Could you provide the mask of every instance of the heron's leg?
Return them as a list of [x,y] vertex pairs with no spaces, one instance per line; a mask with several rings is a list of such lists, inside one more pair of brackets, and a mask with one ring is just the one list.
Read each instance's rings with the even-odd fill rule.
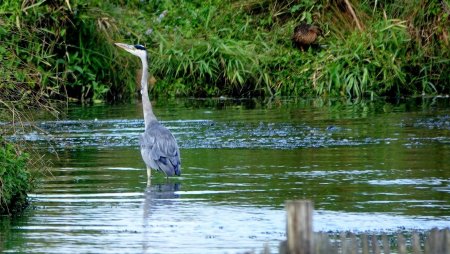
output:
[[166,172],[164,171],[163,171],[166,177],[166,181],[167,183],[169,178]]
[[147,167],[147,186],[150,186],[151,184],[151,168],[149,167]]

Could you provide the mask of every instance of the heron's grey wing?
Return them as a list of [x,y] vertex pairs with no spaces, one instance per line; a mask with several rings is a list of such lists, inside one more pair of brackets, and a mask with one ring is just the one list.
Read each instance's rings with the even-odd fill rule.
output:
[[153,155],[156,162],[159,165],[160,169],[164,171],[168,176],[177,175],[181,174],[180,164],[181,164],[179,153],[179,149],[176,141],[173,135],[167,130],[163,132],[156,139],[155,145],[152,150]]
[[159,169],[158,166],[153,158],[152,154],[152,150],[155,144],[155,137],[151,136],[144,132],[145,133],[140,134],[139,137],[140,148],[142,157],[147,167],[155,169]]
[[144,136],[149,136],[153,137],[154,142],[153,142],[149,152],[150,157],[153,161],[158,167],[155,169],[159,169],[165,172],[168,176],[179,175],[182,173],[180,167],[181,163],[179,153],[179,149],[176,141],[173,135],[164,126],[160,125],[149,127],[144,134]]

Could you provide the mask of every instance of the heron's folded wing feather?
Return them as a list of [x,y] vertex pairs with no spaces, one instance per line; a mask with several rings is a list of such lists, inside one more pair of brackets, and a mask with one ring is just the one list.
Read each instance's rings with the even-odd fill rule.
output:
[[152,153],[155,157],[154,158],[156,159],[160,157],[167,157],[169,158],[177,155],[177,149],[178,149],[175,138],[170,133],[166,133],[163,135],[161,135],[155,138],[155,143],[153,147],[152,148]]
[[171,175],[175,174],[180,176],[180,165],[181,163],[179,153],[179,149],[176,140],[170,132],[167,132],[166,135],[161,136],[159,139],[156,139],[155,145],[152,150],[152,152],[155,157],[159,156],[157,163],[161,166],[159,167],[166,172],[170,172]]
[[143,133],[139,135],[139,142],[141,149],[146,149],[151,150],[153,147],[155,143],[155,138],[153,136],[149,135],[146,134],[148,133]]
[[150,158],[149,159],[153,160],[158,166],[158,168],[164,171],[168,174],[173,175],[174,173],[178,175],[180,174],[180,165],[181,163],[179,155],[179,150],[175,139],[173,135],[164,126],[160,125],[150,127],[146,131],[140,138],[141,142],[141,149],[145,149],[147,154]]

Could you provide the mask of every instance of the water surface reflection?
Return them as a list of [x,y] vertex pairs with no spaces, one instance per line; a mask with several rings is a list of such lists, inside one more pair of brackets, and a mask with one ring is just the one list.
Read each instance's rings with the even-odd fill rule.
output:
[[[158,116],[177,138],[181,149],[183,168],[183,176],[166,180],[162,175],[154,174],[152,185],[146,188],[146,175],[137,146],[137,136],[143,129],[140,106],[97,106],[92,108],[70,107],[67,118],[60,121],[41,120],[37,123],[42,129],[27,133],[18,133],[9,139],[24,139],[49,152],[58,151],[59,160],[54,160],[53,175],[46,178],[39,189],[32,196],[33,206],[22,218],[2,221],[0,247],[4,252],[55,253],[240,253],[254,249],[259,251],[266,241],[274,251],[280,240],[285,238],[284,200],[311,198],[316,208],[314,226],[316,231],[370,231],[427,230],[433,227],[450,227],[450,109],[448,101],[433,101],[425,105],[418,105],[414,102],[394,104],[376,102],[356,105],[341,104],[316,106],[315,102],[283,102],[266,104],[220,101],[215,104],[208,101],[190,100],[165,104],[157,102],[155,109]],[[8,123],[0,123],[5,129]]]

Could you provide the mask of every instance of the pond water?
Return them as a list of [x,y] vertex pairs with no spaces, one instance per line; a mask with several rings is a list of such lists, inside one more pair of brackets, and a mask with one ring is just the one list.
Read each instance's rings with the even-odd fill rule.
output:
[[450,100],[446,98],[419,99],[405,101],[353,103],[335,101],[281,100],[266,101],[250,100],[200,100],[154,101],[155,112],[161,122],[174,133],[181,149],[182,176],[165,179],[161,173],[154,173],[151,187],[146,185],[146,173],[138,148],[138,134],[144,130],[140,104],[88,107],[70,106],[62,120],[37,120],[38,130],[9,137],[13,139],[24,139],[36,146],[52,161],[52,175],[44,178],[39,188],[30,197],[33,205],[22,216],[15,218],[0,218],[0,251],[27,253],[241,253],[254,250],[258,253],[266,242],[275,252],[280,240],[286,239],[284,201],[296,199],[310,199],[314,201],[314,231],[395,232],[406,230],[426,231],[434,227],[450,227]]

